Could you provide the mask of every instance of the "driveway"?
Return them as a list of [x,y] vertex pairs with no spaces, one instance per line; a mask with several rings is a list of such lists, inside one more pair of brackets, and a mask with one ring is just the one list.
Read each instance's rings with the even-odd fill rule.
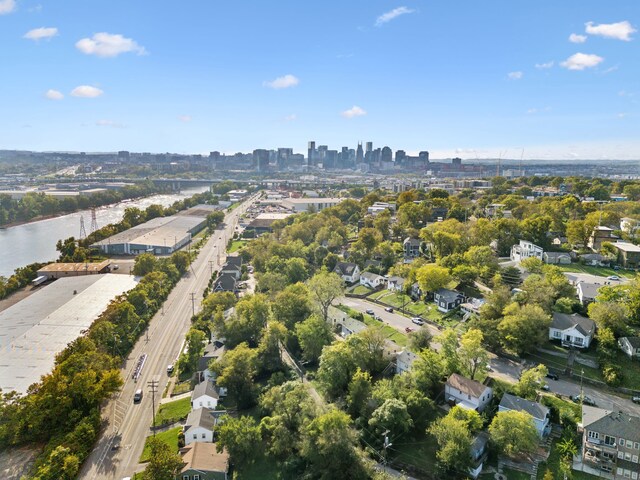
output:
[[610,280],[604,276],[600,276],[586,273],[572,272],[564,272],[567,277],[572,284],[576,284],[581,282],[599,284],[605,285],[606,284],[614,286],[623,284],[628,283],[631,279],[624,277],[620,276],[620,280]]

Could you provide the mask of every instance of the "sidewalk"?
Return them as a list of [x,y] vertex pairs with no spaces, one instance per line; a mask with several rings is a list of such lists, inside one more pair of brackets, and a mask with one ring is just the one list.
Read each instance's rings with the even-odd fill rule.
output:
[[182,394],[174,396],[175,397],[167,397],[163,398],[160,400],[160,404],[164,404],[179,400],[186,398],[190,398],[192,392],[187,392]]

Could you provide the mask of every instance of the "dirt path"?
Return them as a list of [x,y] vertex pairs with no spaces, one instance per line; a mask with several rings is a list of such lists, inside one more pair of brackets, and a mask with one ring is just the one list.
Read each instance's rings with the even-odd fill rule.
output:
[[19,480],[23,475],[26,476],[32,467],[37,456],[41,451],[43,447],[34,445],[26,447],[12,448],[0,452],[0,477],[4,480]]

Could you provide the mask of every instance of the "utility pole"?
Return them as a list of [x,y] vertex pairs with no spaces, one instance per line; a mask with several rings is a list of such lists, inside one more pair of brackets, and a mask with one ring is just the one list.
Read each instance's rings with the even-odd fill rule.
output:
[[191,295],[192,309],[192,316],[195,316],[195,293],[192,292],[190,295]]
[[393,445],[389,441],[388,435],[391,431],[387,430],[383,433],[384,441],[383,448],[382,463],[384,471],[385,472],[386,472],[387,460],[387,449]]
[[[148,385],[151,391],[152,395],[152,404],[153,426],[155,427],[156,425],[155,414],[155,393],[157,392],[158,384],[159,383],[158,379],[154,377],[155,378],[148,382]],[[155,437],[155,428],[154,427],[153,436]]]
[[213,264],[214,264],[213,260],[209,260],[210,272],[210,277],[214,276],[213,275]]

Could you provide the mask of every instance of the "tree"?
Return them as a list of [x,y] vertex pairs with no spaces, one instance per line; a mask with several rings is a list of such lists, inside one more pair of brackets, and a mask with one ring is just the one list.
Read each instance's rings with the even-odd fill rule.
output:
[[257,371],[257,361],[258,351],[254,349],[249,348],[246,343],[242,343],[233,349],[228,351],[221,359],[212,361],[209,368],[218,374],[217,385],[227,388],[229,394],[237,401],[240,408],[245,408],[253,404],[255,397],[255,386],[254,381]]
[[443,331],[443,333],[436,338],[436,341],[440,343],[441,347],[439,352],[443,361],[445,369],[445,373],[447,376],[453,373],[457,373],[461,371],[461,359],[458,352],[459,345],[460,346],[457,333],[452,328],[448,328]]
[[319,368],[317,372],[317,377],[325,393],[331,398],[336,398],[342,395],[345,391],[357,367],[350,346],[345,342],[337,342],[324,348],[320,357]]
[[209,213],[206,218],[206,221],[209,232],[213,232],[217,227],[217,226],[223,222],[225,217],[224,212],[219,210]]
[[539,437],[534,422],[533,417],[527,413],[518,411],[506,411],[497,413],[489,427],[489,432],[493,441],[499,449],[507,455],[511,457],[533,452],[538,447]]
[[408,334],[408,342],[409,346],[414,352],[418,352],[429,347],[433,336],[428,328],[423,326],[423,327],[413,331]]
[[418,354],[418,358],[414,362],[411,369],[411,375],[416,385],[420,391],[425,392],[435,393],[442,382],[445,375],[445,365],[441,355],[429,349],[425,349]]
[[181,275],[185,273],[189,267],[190,261],[189,254],[184,251],[178,251],[171,255],[171,260]]
[[303,354],[303,358],[307,361],[313,362],[317,362],[322,352],[322,349],[333,341],[333,333],[329,324],[320,317],[313,315],[303,322],[296,325],[295,330]]
[[617,337],[624,335],[627,331],[626,320],[629,315],[628,309],[623,303],[606,301],[604,302],[594,302],[589,304],[588,311],[589,317],[594,320],[599,330],[606,328],[611,329]]
[[531,257],[523,259],[520,263],[521,265],[527,272],[539,274],[542,273],[542,268],[544,265],[543,261],[536,257]]
[[271,373],[282,369],[282,365],[281,346],[287,336],[287,331],[284,325],[277,321],[273,320],[268,322],[258,346],[259,356],[259,364],[262,372]]
[[451,410],[448,415],[434,422],[427,432],[434,436],[439,447],[436,455],[438,460],[444,468],[448,470],[453,469],[462,472],[466,471],[471,465],[471,451],[472,439],[470,429],[468,423],[464,420],[452,415]]
[[406,404],[398,399],[394,398],[385,400],[383,404],[374,411],[368,423],[373,430],[375,439],[379,440],[384,431],[389,431],[394,436],[406,433],[412,428],[413,422],[407,410]]
[[567,240],[572,245],[579,245],[583,247],[586,247],[592,234],[597,222],[587,222],[583,220],[572,220],[567,222],[566,229]]
[[232,462],[239,466],[245,466],[253,462],[258,451],[257,447],[261,441],[260,429],[253,417],[243,416],[235,418],[224,415],[217,427],[217,437],[216,448],[218,452],[222,452],[226,448],[231,458]]
[[543,384],[548,371],[547,366],[540,364],[537,366],[523,371],[518,382],[515,387],[515,391],[519,396],[527,399],[534,400],[537,394],[537,391]]
[[362,228],[358,233],[358,240],[351,246],[354,250],[362,252],[368,258],[371,254],[373,250],[377,245],[383,241],[383,237],[380,231],[374,228]]
[[452,278],[447,269],[435,264],[428,264],[419,268],[416,273],[416,277],[422,291],[431,293],[441,288],[444,288],[451,282]]
[[505,316],[499,324],[498,328],[501,338],[501,342],[505,348],[521,355],[531,351],[544,342],[548,335],[548,328],[551,322],[551,318],[539,305],[527,305],[521,306],[516,303],[512,303],[504,311]]
[[205,348],[206,334],[201,331],[192,327],[188,332],[186,336],[186,341],[187,351],[183,355],[183,361],[180,362],[183,371],[193,372],[200,357],[201,358]]
[[272,303],[272,309],[274,318],[283,323],[289,330],[293,330],[296,324],[308,318],[311,313],[312,306],[309,301],[309,289],[302,283],[295,283],[297,284],[287,286],[283,291],[278,293]]
[[470,329],[460,338],[460,347],[458,353],[463,373],[474,381],[476,374],[485,372],[489,357],[488,353],[482,344],[484,338],[482,332],[478,329]]
[[152,254],[148,253],[144,253],[136,257],[134,266],[132,271],[134,275],[139,276],[143,276],[155,270],[157,262],[156,257]]
[[243,297],[236,305],[235,310],[235,314],[227,320],[225,327],[225,334],[227,341],[227,346],[232,347],[246,341],[252,347],[257,346],[265,328],[270,315],[270,303],[265,295],[261,294],[256,294]]
[[358,368],[354,374],[348,388],[348,394],[346,399],[347,405],[347,410],[354,419],[365,415],[368,408],[367,402],[371,396],[372,387],[371,376],[369,373]]
[[183,465],[182,459],[178,453],[174,451],[167,443],[153,436],[146,439],[150,450],[150,454],[149,461],[144,471],[143,476],[143,480],[174,480]]
[[330,273],[322,271],[313,276],[307,283],[311,296],[315,303],[323,319],[327,322],[328,316],[328,311],[334,300],[342,295],[344,291],[344,287],[342,279],[336,274],[332,272]]

